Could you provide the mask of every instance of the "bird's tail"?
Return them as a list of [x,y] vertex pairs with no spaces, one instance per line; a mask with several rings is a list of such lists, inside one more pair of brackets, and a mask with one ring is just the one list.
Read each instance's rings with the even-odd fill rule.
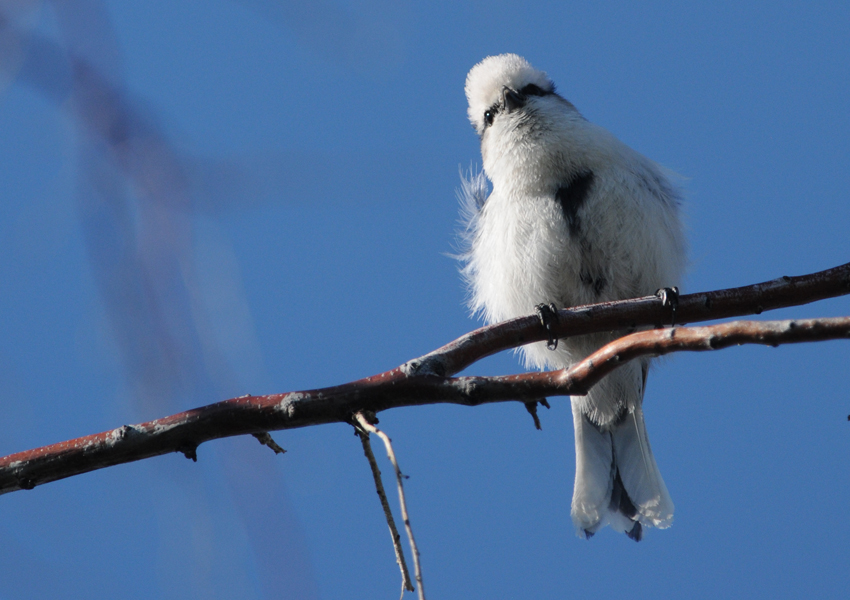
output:
[[607,429],[603,429],[590,422],[581,409],[580,402],[572,402],[576,445],[576,475],[572,507],[572,518],[579,535],[588,538],[605,525],[610,525],[614,530],[624,532],[633,539],[640,541],[644,527],[667,528],[672,522],[674,507],[649,445],[642,409],[638,402],[623,420]]

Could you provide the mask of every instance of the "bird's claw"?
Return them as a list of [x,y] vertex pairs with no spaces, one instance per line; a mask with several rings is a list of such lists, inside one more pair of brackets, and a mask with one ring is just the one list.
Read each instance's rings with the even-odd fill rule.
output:
[[557,309],[553,303],[545,304],[541,303],[535,307],[541,322],[541,323],[548,333],[547,348],[553,352],[558,346],[558,339],[554,334],[552,330],[552,324],[557,322],[558,318],[558,314]]
[[676,321],[676,313],[679,303],[679,288],[674,286],[675,287],[661,288],[656,291],[656,295],[662,300],[662,307],[670,307],[672,315],[671,318],[671,326],[675,327]]

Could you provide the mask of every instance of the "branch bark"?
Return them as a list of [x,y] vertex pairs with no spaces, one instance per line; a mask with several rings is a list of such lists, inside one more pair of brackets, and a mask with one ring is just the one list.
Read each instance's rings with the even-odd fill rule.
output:
[[[513,400],[527,402],[554,395],[579,395],[619,365],[638,356],[683,351],[717,350],[735,344],[752,343],[773,345],[850,337],[850,317],[801,321],[759,322],[736,322],[704,327],[666,329],[640,332],[619,339],[568,370],[497,377],[448,377],[480,359],[499,351],[546,339],[549,335],[535,315],[478,329],[431,353],[386,372],[353,382],[328,388],[262,396],[243,396],[136,425],[130,425],[0,458],[0,494],[27,488],[98,469],[178,451],[193,459],[200,444],[217,438],[339,422],[352,422],[352,416],[362,410],[376,412],[397,407],[441,403],[472,405]],[[680,296],[676,315],[679,322],[694,322],[751,314],[850,293],[850,263],[803,277],[786,277],[753,286]],[[670,309],[654,296],[560,310],[558,322],[552,324],[557,337],[657,325],[670,320]]]

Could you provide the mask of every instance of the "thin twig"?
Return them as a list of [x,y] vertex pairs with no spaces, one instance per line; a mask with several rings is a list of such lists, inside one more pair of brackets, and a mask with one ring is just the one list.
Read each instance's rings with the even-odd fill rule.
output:
[[402,598],[405,590],[414,591],[414,587],[409,574],[400,540],[400,535],[398,531],[390,508],[381,477],[381,473],[371,447],[368,431],[359,427],[355,427],[355,431],[360,439],[363,447],[364,453],[370,465],[375,485],[385,516],[390,531],[397,562],[401,571],[402,581]]
[[256,433],[252,435],[263,445],[268,447],[273,450],[275,454],[282,454],[286,453],[286,450],[276,443],[268,432],[261,433]]
[[529,413],[532,417],[534,425],[537,430],[542,430],[541,422],[538,415],[537,408],[538,400],[532,400],[534,401],[525,402],[525,407]]
[[378,435],[384,443],[389,459],[393,465],[396,475],[400,507],[414,562],[415,576],[418,586],[418,596],[419,600],[425,600],[424,584],[422,576],[419,551],[416,545],[407,509],[406,501],[403,486],[403,475],[400,469],[389,437],[382,431],[369,422],[366,417],[361,411],[354,415],[357,422],[365,431]]

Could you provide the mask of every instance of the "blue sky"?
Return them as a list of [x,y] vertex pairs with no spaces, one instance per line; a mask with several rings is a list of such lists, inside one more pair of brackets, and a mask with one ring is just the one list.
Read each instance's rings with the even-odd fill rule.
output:
[[[269,0],[131,2],[7,0],[0,79],[0,447],[3,455],[232,397],[332,385],[383,371],[441,345],[479,325],[468,316],[455,261],[458,171],[480,162],[477,139],[467,120],[463,84],[467,69],[490,53],[517,52],[545,71],[579,110],[633,147],[685,177],[691,265],[685,291],[724,288],[820,270],[848,262],[850,220],[850,6],[845,2],[782,3],[460,2],[447,6],[401,2],[280,3]],[[575,467],[568,400],[554,398],[539,433],[521,405],[405,408],[380,415],[403,468],[429,596],[436,598],[597,598],[838,597],[846,595],[850,499],[849,348],[846,341],[776,348],[749,347],[665,359],[653,369],[644,406],[653,449],[678,511],[672,529],[650,532],[639,545],[606,530],[587,542],[575,537],[568,513]],[[102,471],[0,497],[0,598],[119,596],[123,598],[392,598],[400,581],[367,463],[349,426],[335,425],[274,434],[289,453],[277,458],[250,437],[201,445],[197,464],[175,454]],[[762,315],[768,318],[850,315],[846,298]],[[71,85],[71,56],[107,94],[87,105]],[[513,353],[472,366],[471,374],[512,373],[521,369]],[[123,116],[103,130],[104,114],[117,105]]]

